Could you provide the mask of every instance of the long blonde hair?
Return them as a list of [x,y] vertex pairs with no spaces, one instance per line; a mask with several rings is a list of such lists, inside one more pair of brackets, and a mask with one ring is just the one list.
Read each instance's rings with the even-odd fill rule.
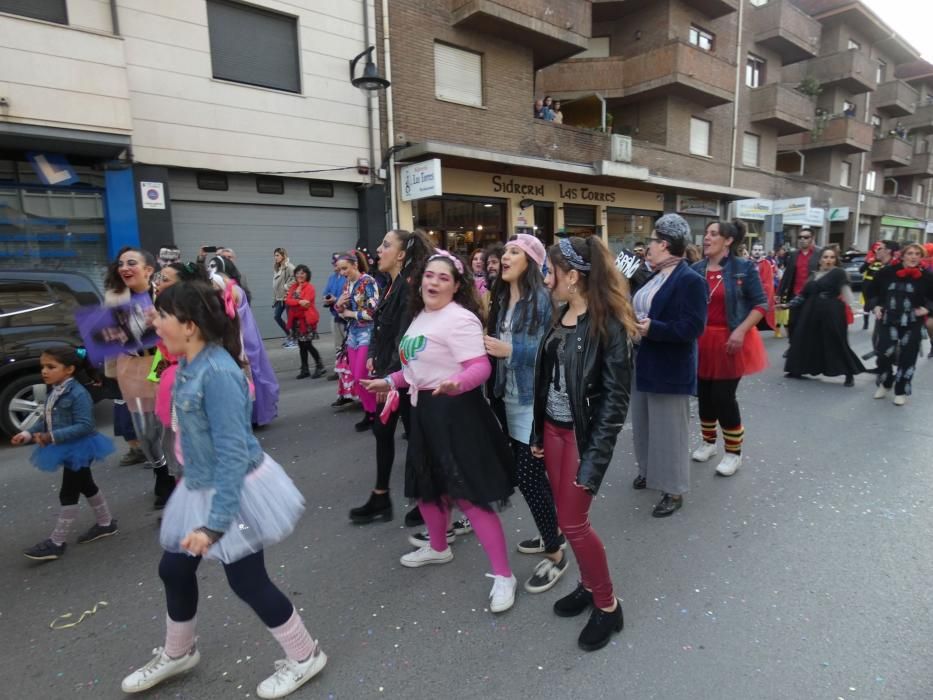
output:
[[288,255],[286,249],[281,247],[279,247],[274,249],[274,254],[280,254],[283,259],[281,263],[278,262],[274,263],[274,270],[277,271],[284,265],[288,264]]

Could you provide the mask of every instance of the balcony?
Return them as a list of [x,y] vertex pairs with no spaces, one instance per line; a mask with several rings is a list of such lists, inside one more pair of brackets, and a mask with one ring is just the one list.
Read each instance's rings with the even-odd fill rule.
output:
[[880,85],[871,99],[876,110],[890,117],[901,117],[913,114],[920,98],[918,91],[902,80],[893,80]]
[[815,58],[786,67],[781,75],[784,80],[790,82],[798,82],[807,77],[815,78],[825,87],[839,87],[854,95],[874,91],[877,87],[877,64],[857,50],[849,50]]
[[830,149],[837,149],[845,153],[871,152],[873,144],[873,130],[871,125],[852,118],[840,117],[835,117],[826,121],[822,126],[811,131],[782,138],[779,143],[779,151]]
[[801,61],[815,56],[819,53],[821,30],[821,24],[786,0],[771,0],[765,5],[751,9],[751,25],[755,42],[778,53],[784,65]]
[[451,21],[454,26],[486,34],[494,35],[532,50],[536,69],[551,65],[588,49],[591,27],[591,3],[587,0],[550,0],[546,4],[533,0],[451,0]]
[[933,154],[929,153],[914,154],[908,165],[901,167],[896,167],[885,171],[885,176],[892,177],[912,176],[923,177],[933,177]]
[[814,127],[814,103],[810,98],[793,89],[777,83],[751,90],[750,109],[750,121],[776,128],[779,136],[807,131]]
[[909,131],[915,132],[919,132],[924,134],[933,133],[933,104],[927,104],[918,107],[912,115],[906,117],[901,120],[901,125]]
[[876,140],[871,148],[871,161],[876,164],[891,168],[911,165],[914,146],[910,142],[894,136],[884,138]]
[[685,4],[693,7],[709,17],[715,19],[737,11],[738,7],[738,0],[684,0]]

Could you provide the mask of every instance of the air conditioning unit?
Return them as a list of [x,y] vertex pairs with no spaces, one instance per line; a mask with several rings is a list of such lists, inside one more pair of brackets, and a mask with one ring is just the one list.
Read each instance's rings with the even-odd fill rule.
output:
[[632,160],[632,137],[618,134],[611,134],[611,161],[630,163]]

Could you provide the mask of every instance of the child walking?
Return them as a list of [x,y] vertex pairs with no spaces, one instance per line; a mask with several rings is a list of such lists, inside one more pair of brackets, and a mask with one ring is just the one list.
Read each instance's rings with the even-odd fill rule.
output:
[[198,590],[197,569],[203,557],[221,561],[232,591],[252,608],[284,650],[287,659],[276,663],[276,671],[256,688],[259,698],[283,698],[317,675],[328,659],[311,637],[292,603],[270,580],[264,564],[264,548],[287,537],[304,511],[304,499],[281,467],[265,454],[251,431],[252,410],[248,384],[239,359],[242,353],[238,321],[229,298],[205,281],[181,281],[160,293],[155,303],[159,313],[154,324],[168,351],[180,357],[173,392],[173,424],[177,434],[175,450],[184,474],[168,502],[161,526],[160,541],[164,551],[158,570],[166,592],[167,613],[165,646],[157,649],[154,658],[122,680],[122,690],[128,693],[142,692],[197,665],[200,655],[195,643]]
[[78,513],[80,496],[84,494],[95,513],[97,523],[78,538],[78,542],[83,544],[118,533],[117,521],[112,518],[105,497],[94,482],[90,467],[92,461],[102,459],[114,451],[113,442],[96,431],[93,416],[93,402],[88,391],[73,377],[79,366],[85,363],[84,348],[59,347],[45,350],[40,357],[42,379],[50,388],[42,418],[28,431],[23,431],[12,437],[12,444],[19,445],[35,442],[38,446],[32,454],[31,461],[39,470],[52,472],[63,466],[60,496],[61,508],[56,525],[49,538],[24,551],[25,557],[41,561],[58,559],[63,555]]

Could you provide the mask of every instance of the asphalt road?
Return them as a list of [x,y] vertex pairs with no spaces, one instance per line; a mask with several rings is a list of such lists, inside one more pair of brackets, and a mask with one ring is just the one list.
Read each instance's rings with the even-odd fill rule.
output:
[[[664,521],[649,517],[658,494],[629,488],[635,472],[628,425],[592,513],[625,609],[626,629],[603,651],[585,654],[575,644],[584,619],[556,619],[549,606],[576,584],[574,565],[552,592],[533,596],[521,591],[513,609],[496,617],[484,609],[490,584],[484,555],[473,535],[457,540],[452,564],[412,570],[401,567],[397,558],[408,550],[401,497],[392,524],[350,525],[346,510],[364,501],[374,478],[373,438],[352,432],[358,414],[333,414],[334,383],[293,379],[297,353],[274,351],[282,387],[279,420],[258,434],[268,452],[285,466],[309,501],[307,511],[294,536],[266,553],[273,579],[291,596],[331,659],[325,671],[295,696],[299,698],[629,698],[745,700],[900,698],[933,699],[931,508],[933,361],[920,360],[912,401],[903,409],[873,398],[873,376],[861,375],[852,390],[836,380],[785,380],[779,370],[784,341],[767,338],[773,369],[743,382],[740,393],[747,433],[744,468],[732,479],[717,478],[712,464],[693,466],[693,489],[682,510]],[[2,447],[0,462],[0,699],[120,698],[119,680],[163,642],[164,601],[156,572],[158,516],[151,508],[151,472],[109,463],[94,469],[121,527],[118,536],[81,546],[73,543],[60,561],[38,564],[24,558],[20,550],[48,536],[58,508],[59,476],[39,473],[28,465],[28,448]],[[200,667],[148,693],[150,698],[250,698],[282,653],[256,617],[230,592],[219,565],[208,562],[200,567]],[[519,495],[503,517],[511,545],[533,534],[533,523]],[[94,609],[98,610],[71,629],[49,629],[57,616]],[[511,559],[518,578],[528,577],[538,558],[515,553]],[[400,440],[393,485],[401,492],[404,443]],[[853,347],[866,351],[867,333],[852,331]],[[91,511],[83,505],[80,527],[92,524]],[[110,432],[104,406],[99,427]]]

